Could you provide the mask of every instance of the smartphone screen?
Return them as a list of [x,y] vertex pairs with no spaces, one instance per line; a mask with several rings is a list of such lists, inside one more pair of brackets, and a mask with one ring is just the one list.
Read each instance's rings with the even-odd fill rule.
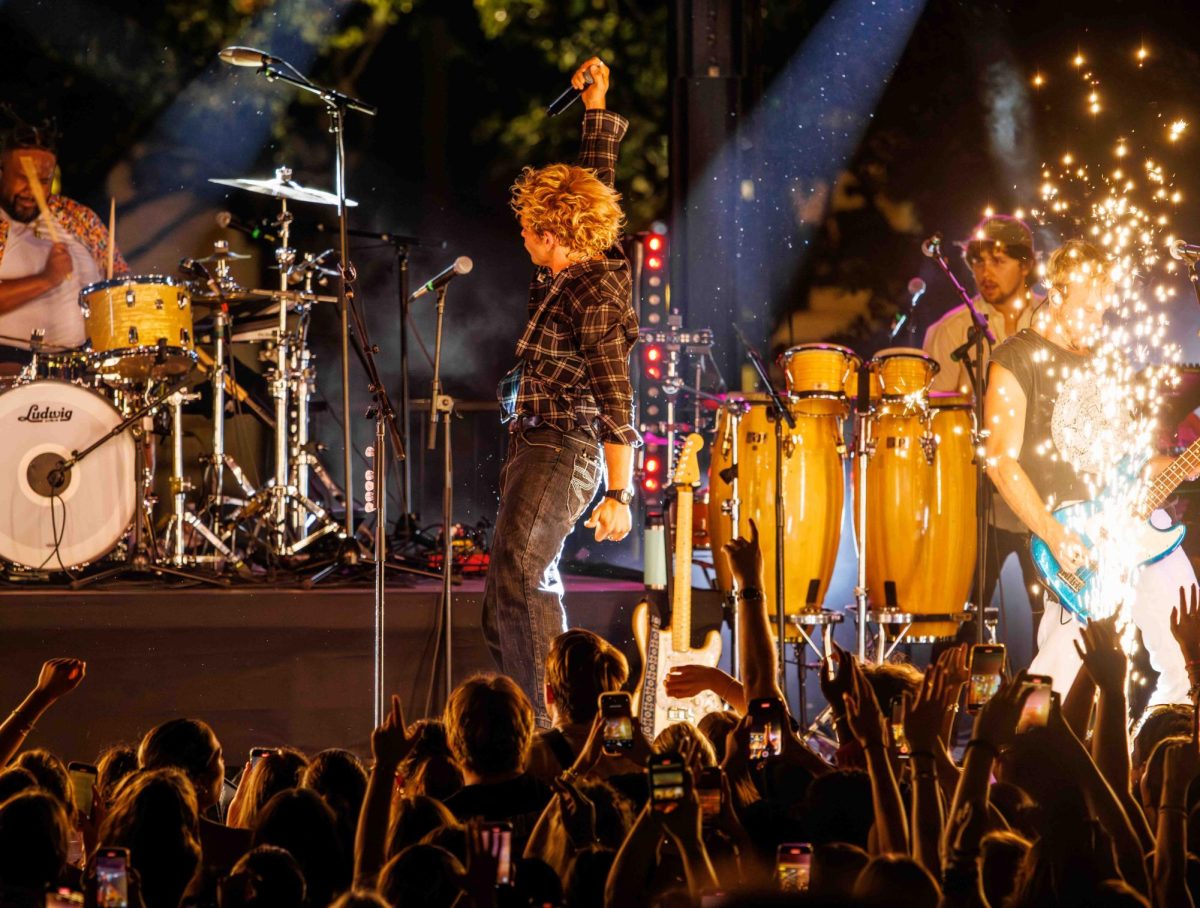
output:
[[696,785],[703,820],[710,820],[720,814],[722,803],[722,777],[721,770],[715,766],[701,770],[697,778]]
[[890,730],[893,744],[898,758],[908,760],[911,756],[911,748],[906,736],[904,727],[903,702],[902,696],[893,697],[891,708]]
[[778,846],[777,855],[777,871],[781,890],[791,892],[804,892],[809,888],[812,848],[808,843],[785,843]]
[[1052,687],[1052,680],[1050,676],[1040,675],[1029,675],[1025,685],[1031,690],[1024,703],[1016,728],[1018,733],[1023,733],[1032,728],[1038,728],[1045,727],[1049,717]]
[[779,754],[781,746],[782,736],[783,711],[781,703],[773,698],[764,698],[753,701],[750,706],[751,724],[749,732],[749,760],[754,761],[762,761]]
[[99,908],[128,908],[128,851],[123,848],[114,848],[104,847],[98,850],[96,861],[96,878],[97,896],[96,903]]
[[966,707],[968,712],[975,713],[995,695],[1001,684],[1005,655],[1005,648],[1003,644],[988,645],[978,643],[971,648],[970,677]]
[[68,771],[71,783],[74,803],[79,813],[85,816],[90,816],[93,810],[94,794],[94,788],[97,775],[97,768],[90,764],[75,762],[70,762]]
[[496,886],[508,886],[512,884],[512,825],[506,822],[486,823],[482,830],[485,838],[485,842],[493,855],[498,859]]
[[264,756],[272,752],[275,748],[265,747],[252,747],[249,752],[249,760],[251,768],[257,765]]
[[626,752],[633,747],[633,725],[630,696],[624,691],[600,695],[599,703],[603,724],[602,748],[606,754],[614,755]]
[[685,795],[684,784],[685,766],[678,754],[668,753],[651,756],[648,765],[648,779],[652,808],[669,813]]
[[74,908],[85,905],[85,899],[84,894],[65,888],[60,888],[52,892],[47,892],[45,899],[45,908]]

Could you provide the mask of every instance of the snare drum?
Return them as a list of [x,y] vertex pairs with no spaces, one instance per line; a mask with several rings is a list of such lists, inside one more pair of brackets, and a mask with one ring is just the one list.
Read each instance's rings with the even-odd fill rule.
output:
[[846,347],[830,344],[814,343],[795,346],[781,354],[780,362],[785,372],[789,395],[798,403],[798,412],[816,414],[833,413],[844,414],[849,409],[845,391],[852,375],[856,374],[861,361],[853,351]]
[[83,312],[93,368],[110,381],[141,381],[183,375],[194,365],[196,356],[193,350],[193,320],[190,293],[185,283],[168,276],[154,275],[127,275],[117,279],[93,283],[80,292],[80,306]]
[[130,527],[135,509],[135,450],[133,438],[127,431],[107,441],[67,471],[63,485],[55,490],[50,473],[63,461],[106,435],[123,418],[108,401],[87,388],[56,380],[38,380],[0,392],[0,427],[6,442],[0,449],[0,559],[33,570],[56,571],[84,566],[112,550]]
[[[876,448],[867,468],[867,580],[873,607],[913,615],[962,615],[971,589],[976,558],[976,489],[972,445],[973,411],[958,394],[930,394],[928,406],[913,407],[901,400],[886,400],[876,407],[874,433]],[[923,621],[913,624],[906,641],[925,642],[954,638],[960,624],[956,621]]]
[[[801,413],[802,401],[789,402],[796,420],[795,430],[784,429],[783,474],[785,513],[784,567],[787,615],[821,610],[835,564],[841,533],[844,486],[841,415]],[[734,536],[750,537],[749,520],[753,518],[758,528],[760,544],[766,568],[767,594],[774,599],[775,557],[775,480],[776,446],[774,422],[769,418],[768,398],[763,393],[745,395],[750,408],[736,420],[726,408],[720,411],[711,454],[709,521],[712,548],[715,553]],[[737,528],[733,526],[727,503],[731,496],[731,480],[734,469],[738,478],[739,516]],[[729,592],[733,581],[723,558],[715,558],[719,587]]]

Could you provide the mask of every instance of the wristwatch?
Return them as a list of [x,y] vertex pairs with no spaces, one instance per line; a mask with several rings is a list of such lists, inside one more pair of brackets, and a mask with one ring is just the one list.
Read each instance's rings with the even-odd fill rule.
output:
[[745,587],[735,592],[736,597],[739,601],[752,602],[761,602],[764,598],[763,592],[760,588],[754,587]]
[[616,490],[611,488],[604,493],[604,497],[613,499],[626,506],[630,505],[634,499],[635,495],[633,489],[629,488]]

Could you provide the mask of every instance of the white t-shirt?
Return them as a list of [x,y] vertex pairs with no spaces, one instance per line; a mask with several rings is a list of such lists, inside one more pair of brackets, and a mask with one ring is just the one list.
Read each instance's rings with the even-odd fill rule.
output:
[[[44,344],[57,347],[81,347],[86,339],[85,323],[79,305],[79,293],[82,288],[103,279],[101,271],[85,245],[68,233],[65,240],[74,264],[72,274],[57,287],[0,316],[0,345],[28,348],[31,333],[39,327],[45,331]],[[0,217],[8,222],[8,235],[0,265],[0,282],[40,274],[44,269],[53,243],[45,226],[39,227],[41,219],[25,224],[12,220],[0,209]]]

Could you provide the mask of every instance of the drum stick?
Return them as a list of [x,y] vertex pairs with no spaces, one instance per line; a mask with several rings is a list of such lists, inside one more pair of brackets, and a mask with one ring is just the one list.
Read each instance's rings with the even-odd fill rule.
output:
[[113,280],[116,231],[116,222],[115,197],[110,197],[110,215],[108,235],[107,275],[106,279],[109,281]]
[[58,243],[64,242],[56,220],[50,212],[47,203],[40,178],[29,155],[20,155],[19,159],[42,217],[46,222],[53,242]]

